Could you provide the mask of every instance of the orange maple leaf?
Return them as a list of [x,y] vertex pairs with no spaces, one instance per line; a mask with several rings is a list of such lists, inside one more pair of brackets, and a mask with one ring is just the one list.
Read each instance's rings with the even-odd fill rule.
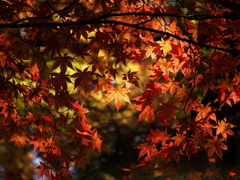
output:
[[29,141],[29,138],[24,134],[27,134],[23,132],[20,134],[15,134],[10,138],[9,142],[14,141],[15,146],[20,146],[24,147],[26,143],[25,141]]
[[98,79],[98,83],[95,88],[94,91],[94,93],[98,92],[101,88],[103,92],[105,92],[109,89],[107,88],[113,88],[113,86],[111,82],[111,80],[108,76],[108,78],[103,77],[99,77]]
[[201,108],[196,117],[196,121],[203,120],[208,120],[210,117],[211,119],[216,121],[217,119],[215,113],[213,112],[213,108],[209,106],[210,103],[205,106],[206,107]]
[[176,98],[180,98],[180,101],[184,101],[187,97],[189,97],[191,89],[190,91],[189,87],[188,89],[183,83],[182,88],[178,88],[177,94],[175,96]]
[[186,138],[186,135],[184,134],[175,134],[177,135],[170,138],[174,140],[174,145],[179,146],[183,143]]
[[151,140],[152,143],[156,144],[160,142],[163,144],[161,145],[165,145],[168,140],[170,139],[170,135],[165,131],[157,129],[156,130],[152,129],[150,129],[151,134],[149,135],[148,136],[148,140]]
[[184,144],[183,148],[185,151],[189,161],[190,161],[191,154],[197,154],[199,147],[195,145],[196,144],[192,141],[189,142],[185,143],[187,144]]
[[115,105],[117,109],[117,111],[119,110],[122,104],[122,100],[123,100],[129,103],[130,105],[131,103],[128,96],[127,95],[128,91],[129,92],[131,91],[125,88],[123,88],[124,84],[123,84],[121,85],[116,88],[111,88],[107,90],[108,94],[106,100],[105,99],[105,104],[109,103],[110,101],[115,100]]
[[89,112],[89,111],[83,108],[82,109],[83,105],[78,104],[78,101],[77,101],[73,103],[71,103],[73,107],[74,109],[75,107],[77,119],[78,119],[82,118],[85,122],[86,118],[86,115],[84,114]]
[[101,153],[102,142],[104,141],[101,140],[101,136],[97,135],[97,133],[96,131],[94,135],[93,136],[93,140],[92,138],[93,142],[92,140],[93,145],[92,150],[97,149],[98,152]]
[[155,144],[151,144],[146,143],[142,144],[141,144],[136,147],[137,149],[141,149],[140,153],[139,154],[139,159],[145,155],[146,153],[147,157],[149,157],[151,160],[152,155],[157,153],[159,151],[156,149],[156,145]]
[[216,136],[215,135],[213,139],[207,139],[208,142],[207,143],[205,146],[205,148],[209,148],[208,151],[208,155],[209,157],[213,155],[215,152],[222,160],[222,150],[227,150],[228,148],[222,141],[226,140],[224,139],[226,138],[219,138]]
[[154,108],[149,105],[148,106],[147,105],[139,115],[138,120],[138,122],[143,120],[145,117],[148,121],[148,123],[151,123],[154,116],[154,114],[155,108]]
[[227,134],[232,135],[230,136],[235,136],[233,131],[230,129],[236,127],[235,125],[229,123],[225,123],[225,120],[223,120],[218,122],[218,126],[215,126],[216,129],[217,127],[216,135],[220,134],[221,132],[221,135],[225,138],[227,138]]
[[159,152],[164,155],[165,155],[166,159],[166,161],[167,163],[171,161],[171,160],[175,160],[178,163],[180,159],[180,156],[179,147],[173,144],[175,143],[171,142],[168,145],[168,146],[163,147],[161,151]]
[[160,68],[163,73],[164,78],[167,80],[168,80],[169,76],[169,71],[173,72],[173,63],[168,59],[164,58],[160,58],[156,64],[155,65],[156,67],[160,67]]

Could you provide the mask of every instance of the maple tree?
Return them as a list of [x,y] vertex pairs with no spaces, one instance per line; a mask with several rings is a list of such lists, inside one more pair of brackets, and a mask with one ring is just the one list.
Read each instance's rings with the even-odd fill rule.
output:
[[[50,179],[68,179],[73,174],[69,169],[80,167],[84,169],[96,151],[101,156],[102,151],[111,147],[103,145],[108,141],[107,130],[110,121],[120,137],[121,132],[120,128],[126,128],[130,122],[128,130],[144,122],[144,129],[150,132],[140,131],[142,141],[134,145],[139,151],[138,159],[140,163],[124,169],[131,174],[122,178],[134,179],[142,170],[155,172],[153,177],[171,178],[180,176],[186,179],[238,178],[240,174],[236,166],[240,166],[239,162],[231,164],[230,168],[216,165],[224,159],[224,154],[237,147],[230,148],[240,137],[238,129],[240,124],[233,119],[231,113],[235,114],[234,118],[239,119],[240,53],[240,34],[239,30],[240,18],[238,0],[218,0],[214,1],[196,0],[105,0],[2,0],[0,4],[0,63],[0,139],[20,147],[32,147],[37,153],[37,157],[41,159],[36,168],[40,176],[45,176]],[[203,160],[205,164],[197,166],[192,164]],[[209,168],[208,162],[215,164]],[[128,121],[122,119],[125,115]],[[185,168],[179,165],[185,163]]]

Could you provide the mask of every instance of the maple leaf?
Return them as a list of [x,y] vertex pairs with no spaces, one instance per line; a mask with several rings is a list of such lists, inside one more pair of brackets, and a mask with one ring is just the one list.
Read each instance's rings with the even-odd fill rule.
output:
[[101,88],[103,92],[106,92],[110,87],[110,89],[113,88],[113,84],[110,82],[113,81],[109,78],[101,77],[98,78],[98,83],[95,88],[94,91],[94,93],[98,92]]
[[235,136],[234,133],[234,132],[230,129],[236,127],[235,125],[228,123],[226,123],[226,120],[223,120],[218,122],[218,126],[213,127],[217,129],[216,134],[217,135],[221,133],[221,135],[225,138],[227,138],[227,134],[232,135],[230,136]]
[[76,70],[79,72],[72,74],[74,75],[70,76],[76,78],[74,85],[75,88],[81,84],[85,92],[86,92],[88,88],[88,84],[92,82],[93,80],[93,73],[90,71],[88,71],[88,67],[87,67],[82,71],[79,69]]
[[179,83],[177,82],[172,81],[168,81],[166,84],[166,85],[168,88],[171,95],[174,96],[174,94],[176,90],[177,89],[181,88],[179,87]]
[[114,47],[113,57],[116,57],[116,65],[120,63],[121,61],[125,66],[126,64],[126,60],[128,57],[124,51],[125,51],[123,45],[118,43],[113,43],[115,44],[112,44],[113,49]]
[[157,153],[158,152],[156,148],[156,146],[157,145],[153,144],[143,143],[145,144],[141,144],[134,148],[141,149],[140,154],[139,152],[139,157],[138,157],[139,159],[145,155],[151,159],[152,155]]
[[189,161],[190,161],[190,158],[191,154],[197,154],[199,147],[195,145],[193,141],[189,141],[191,142],[188,142],[184,144],[182,149],[185,150],[187,156]]
[[151,123],[153,118],[154,118],[155,115],[154,114],[155,108],[149,105],[145,107],[139,115],[137,123],[138,122],[139,122],[143,120],[145,118],[147,119],[148,123]]
[[182,101],[186,99],[188,96],[189,98],[190,93],[190,89],[189,89],[184,85],[182,85],[182,88],[179,88],[176,95],[175,96],[176,98],[180,98],[180,101]]
[[220,170],[221,169],[211,168],[207,168],[206,171],[207,171],[204,175],[203,177],[206,178],[207,176],[209,180],[215,180],[217,178],[218,179],[222,179],[222,177],[219,172]]
[[92,150],[97,149],[97,151],[101,154],[102,141],[100,136],[96,134],[98,133],[96,131],[95,133],[92,138],[93,138],[92,141],[93,145]]
[[208,142],[207,143],[205,146],[205,148],[208,148],[208,156],[212,156],[215,152],[222,160],[222,150],[226,150],[229,148],[222,142],[226,139],[224,138],[219,138],[216,136],[215,135],[213,139],[207,139]]
[[173,65],[171,61],[168,60],[170,59],[164,58],[160,58],[157,63],[155,63],[156,68],[158,65],[163,73],[164,78],[165,78],[167,81],[169,77],[169,73],[170,71],[173,72]]
[[210,118],[213,120],[217,121],[217,119],[215,113],[212,111],[215,109],[209,106],[210,103],[208,104],[199,110],[199,111],[196,117],[196,121],[203,120],[208,120]]
[[92,125],[87,124],[86,121],[79,121],[80,129],[82,132],[87,132],[92,135],[95,133],[95,129],[92,130],[91,127],[92,129]]
[[177,134],[177,135],[170,138],[173,140],[174,140],[174,145],[179,146],[183,143],[186,138],[186,135],[184,134]]
[[27,133],[22,132],[19,134],[14,134],[9,140],[9,142],[14,141],[15,146],[19,146],[24,147],[26,143],[26,141],[30,141],[28,137],[26,135]]
[[116,79],[116,75],[118,74],[118,69],[116,68],[114,68],[110,66],[106,67],[109,69],[104,73],[107,73],[111,74],[114,79]]
[[138,81],[139,79],[136,75],[137,72],[132,72],[129,70],[127,74],[123,74],[123,80],[128,80],[128,82],[133,84],[138,87],[139,87]]
[[3,109],[1,113],[2,114],[3,114],[5,118],[9,118],[7,117],[11,118],[15,118],[17,116],[17,112],[16,109],[18,109],[15,104],[9,103],[4,103]]
[[104,56],[101,57],[93,58],[91,62],[87,63],[90,64],[94,65],[92,67],[92,72],[96,72],[94,71],[99,70],[100,73],[103,74],[104,74],[104,67],[107,67],[108,65],[108,63],[102,59],[104,59]]
[[175,119],[176,119],[176,115],[175,112],[178,108],[177,109],[176,103],[169,101],[165,103],[160,103],[160,106],[159,110],[160,118],[163,114],[163,116],[166,115],[169,117],[170,116]]
[[86,154],[82,154],[80,152],[78,156],[76,156],[75,161],[75,166],[78,167],[79,165],[83,168],[81,169],[85,169],[85,165],[88,164],[90,164],[89,160],[85,157],[87,157]]
[[68,53],[66,53],[62,56],[60,53],[59,56],[53,58],[54,62],[54,64],[52,66],[52,70],[56,69],[56,68],[60,67],[61,72],[64,73],[66,72],[67,67],[72,68],[70,69],[74,69],[72,65],[72,60],[74,59],[66,54]]
[[163,54],[165,54],[170,51],[172,50],[171,43],[170,45],[169,41],[165,41],[164,39],[159,40],[161,41],[156,41],[156,43],[157,43],[162,47],[160,48],[163,52]]
[[194,139],[193,139],[197,147],[198,146],[203,148],[204,147],[206,143],[205,138],[201,133],[198,133],[194,135]]
[[88,113],[89,111],[83,108],[82,109],[83,105],[78,104],[78,101],[73,102],[75,103],[71,103],[73,107],[76,111],[75,113],[77,117],[78,120],[83,119],[83,121],[86,121],[86,117],[85,113]]
[[187,173],[185,179],[186,180],[202,180],[201,175],[202,177],[202,173],[201,172],[197,172],[194,171]]
[[153,51],[158,47],[155,46],[148,46],[143,49],[146,50],[145,57],[146,58],[151,57],[152,59],[156,59],[156,55]]
[[166,144],[166,143],[170,138],[169,134],[165,131],[157,129],[156,130],[150,129],[151,134],[149,135],[148,136],[147,140],[150,140],[153,144],[157,144],[157,143],[161,142],[163,146]]
[[235,81],[231,80],[233,79],[225,78],[227,79],[223,79],[219,80],[219,84],[215,87],[218,88],[222,88],[227,89],[230,93],[232,91],[234,87],[232,86],[235,85]]
[[173,144],[175,143],[171,142],[169,144],[163,147],[160,151],[161,154],[165,155],[166,159],[166,161],[167,163],[171,161],[173,158],[178,164],[180,159],[179,151],[179,147]]
[[70,76],[64,73],[60,72],[61,73],[51,73],[52,78],[47,82],[50,84],[52,84],[55,89],[60,90],[61,90],[61,89],[66,91],[68,86],[68,83],[72,83],[69,77]]
[[43,162],[40,161],[40,165],[39,165],[35,168],[37,169],[40,176],[44,176],[42,175],[45,174],[49,176],[50,178],[52,173],[51,172],[51,166],[48,165],[43,163]]
[[33,144],[34,148],[34,150],[38,149],[42,144],[46,142],[46,140],[42,133],[39,131],[38,131],[34,133],[32,137],[31,135],[31,139],[32,139],[29,144]]
[[125,88],[123,88],[124,84],[123,84],[121,85],[116,88],[111,88],[107,90],[108,94],[107,95],[107,99],[106,97],[105,104],[106,104],[113,100],[115,101],[115,105],[117,109],[117,111],[119,110],[122,104],[122,100],[128,102],[130,105],[131,103],[128,96],[127,95],[128,91],[129,92],[131,91]]

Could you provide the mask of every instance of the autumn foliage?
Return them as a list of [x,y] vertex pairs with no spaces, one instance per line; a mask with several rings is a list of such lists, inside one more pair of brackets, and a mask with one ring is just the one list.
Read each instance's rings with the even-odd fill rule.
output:
[[[70,167],[80,167],[85,168],[86,164],[90,164],[89,157],[96,151],[101,155],[105,137],[100,136],[96,127],[92,124],[91,115],[97,107],[108,107],[110,111],[121,113],[121,109],[130,109],[132,114],[138,112],[138,118],[134,119],[135,123],[147,122],[148,133],[136,147],[139,151],[139,164],[121,168],[129,172],[129,176],[124,178],[135,178],[139,170],[159,172],[158,176],[163,178],[179,176],[190,180],[223,178],[236,179],[240,174],[236,167],[232,167],[223,171],[217,167],[204,167],[181,169],[181,163],[199,160],[214,163],[222,161],[224,152],[230,151],[228,141],[229,137],[239,139],[233,129],[238,127],[230,122],[228,116],[220,116],[223,107],[231,108],[239,103],[240,93],[240,74],[239,70],[240,34],[239,28],[240,22],[240,3],[236,0],[195,1],[181,0],[172,1],[168,0],[20,0],[2,0],[0,6],[0,138],[21,147],[31,146],[42,160],[36,168],[41,176],[45,175],[51,179],[68,179],[71,174]],[[212,97],[207,96],[211,91]],[[90,107],[89,102],[94,104]]]

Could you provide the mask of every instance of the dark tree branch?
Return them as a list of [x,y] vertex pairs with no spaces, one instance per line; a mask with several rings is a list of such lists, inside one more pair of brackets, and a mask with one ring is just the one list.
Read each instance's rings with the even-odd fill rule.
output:
[[176,35],[166,32],[150,28],[139,26],[136,24],[131,24],[119,21],[109,20],[97,20],[100,18],[95,18],[97,19],[78,21],[72,22],[68,22],[40,23],[33,23],[13,24],[0,24],[0,29],[3,28],[18,28],[37,27],[52,27],[57,26],[61,27],[68,26],[77,25],[96,24],[119,24],[125,26],[143,30],[161,34],[169,36],[181,41],[187,42],[187,43],[196,45],[207,48],[211,48],[217,50],[219,50],[225,52],[234,52],[234,50],[222,48],[214,46],[203,44],[195,41],[180,37]]
[[[176,14],[163,13],[159,14],[141,13],[137,13],[133,12],[135,13],[122,13],[116,14],[118,13],[107,14],[94,19],[102,19],[114,17],[125,16],[148,16],[153,18],[160,17],[171,17],[182,18],[192,20],[203,20],[212,19],[227,18],[227,16],[215,16],[201,15],[191,16],[193,15],[187,16]],[[12,23],[13,24],[17,24],[26,21],[33,20],[38,19],[36,20],[44,19],[48,19],[53,16],[53,15],[58,13],[58,14],[66,10],[72,6],[75,2],[74,0],[70,5],[58,11],[54,12],[47,16],[39,17],[30,17],[21,19]]]
[[212,19],[225,18],[225,16],[215,16],[201,15],[191,16],[193,15],[186,16],[178,14],[174,14],[164,13],[159,14],[143,13],[137,13],[133,12],[135,13],[118,13],[120,14],[115,13],[100,17],[103,19],[104,18],[114,17],[123,16],[148,16],[153,18],[158,17],[171,17],[182,18],[192,20],[203,20]]

